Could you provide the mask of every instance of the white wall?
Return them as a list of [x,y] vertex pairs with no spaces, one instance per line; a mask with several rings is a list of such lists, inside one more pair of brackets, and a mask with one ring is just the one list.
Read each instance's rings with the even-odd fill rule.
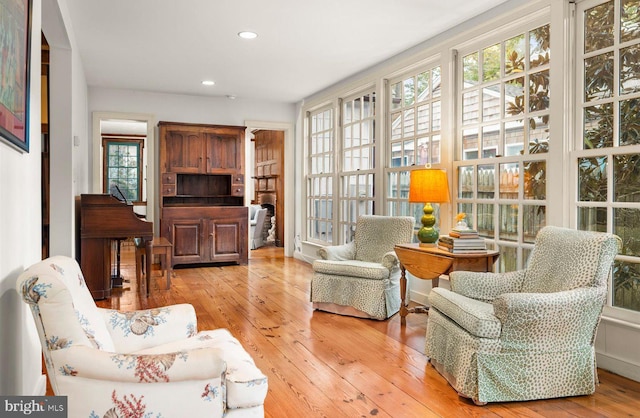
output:
[[246,119],[294,123],[295,119],[295,104],[250,100],[239,97],[234,100],[223,97],[194,96],[118,89],[111,89],[99,87],[89,87],[89,111],[122,112],[142,113],[155,115],[157,121],[165,121],[208,124],[237,125],[242,126]]
[[[223,97],[194,96],[96,87],[90,87],[88,105],[90,114],[97,112],[102,114],[111,113],[138,115],[148,115],[156,121],[163,121],[244,126],[246,120],[291,124],[295,122],[295,104],[261,101],[238,98],[233,100]],[[99,176],[100,170],[94,167],[96,160],[94,147],[100,147],[99,137],[94,128],[94,118],[90,117],[89,132],[94,131],[93,139],[90,143],[89,155],[95,154],[90,166],[93,188],[92,193],[102,193],[99,189],[100,182],[94,177]],[[159,178],[158,167],[159,148],[157,125],[153,129],[153,143],[147,149],[154,153],[149,175],[154,179]],[[155,214],[159,213],[159,204],[156,189],[153,181],[148,181],[149,188],[147,195],[149,204],[154,203],[150,213]],[[154,229],[158,234],[159,228],[158,216],[154,215],[150,220],[154,221]]]
[[41,30],[45,33],[51,47],[51,82],[50,103],[52,112],[50,116],[51,138],[51,254],[74,255],[74,196],[77,187],[86,187],[86,156],[73,148],[73,132],[86,131],[87,116],[86,103],[87,91],[82,65],[73,47],[73,38],[66,8],[66,0],[33,0],[31,37],[32,41],[29,113],[29,130],[30,152],[23,154],[0,143],[0,195],[4,197],[0,209],[0,318],[0,377],[0,395],[44,395],[46,383],[42,370],[40,343],[27,305],[21,301],[15,288],[16,277],[27,267],[41,259],[41,113],[40,49]]
[[45,381],[41,374],[40,348],[35,328],[27,305],[22,302],[15,288],[16,279],[24,268],[41,259],[41,233],[40,164],[41,160],[40,119],[40,29],[41,25],[40,14],[41,5],[40,0],[33,0],[33,6],[29,115],[29,153],[20,152],[0,141],[0,195],[3,201],[0,205],[0,319],[0,391],[0,395],[36,394],[44,390]]
[[[75,46],[73,31],[66,5],[66,0],[43,0],[43,31],[50,47],[50,92],[49,96],[50,156],[51,167],[50,174],[51,191],[50,196],[50,255],[60,255],[75,256],[76,239],[75,222],[75,196],[87,191],[88,183],[87,166],[87,87],[81,60]],[[78,138],[75,146],[74,137]]]

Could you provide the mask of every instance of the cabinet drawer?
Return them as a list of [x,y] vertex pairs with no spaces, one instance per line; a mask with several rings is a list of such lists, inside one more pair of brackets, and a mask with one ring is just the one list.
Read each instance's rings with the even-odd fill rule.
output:
[[176,194],[176,185],[174,184],[163,184],[161,187],[161,194],[164,196],[175,196]]
[[231,195],[234,196],[244,196],[244,185],[238,185],[234,184],[231,188]]
[[[171,184],[175,185],[176,183],[176,173],[163,173],[162,175],[162,179],[161,181],[163,185],[167,184]],[[174,192],[175,194],[175,189]]]
[[234,174],[232,178],[232,184],[238,184],[243,185],[244,183],[244,175],[242,174]]

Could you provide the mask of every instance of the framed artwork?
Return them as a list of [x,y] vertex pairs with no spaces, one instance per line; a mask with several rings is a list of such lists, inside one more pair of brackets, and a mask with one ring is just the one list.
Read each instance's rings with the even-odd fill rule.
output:
[[31,10],[32,0],[0,0],[0,138],[21,151],[29,152],[28,119],[28,107],[29,91]]

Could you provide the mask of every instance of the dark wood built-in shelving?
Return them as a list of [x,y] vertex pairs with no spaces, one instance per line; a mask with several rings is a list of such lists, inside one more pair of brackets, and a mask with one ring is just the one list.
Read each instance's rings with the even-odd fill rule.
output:
[[244,127],[238,126],[193,124],[160,122],[160,156],[161,234],[173,244],[173,264],[182,264],[221,262],[248,263],[248,208],[244,206]]

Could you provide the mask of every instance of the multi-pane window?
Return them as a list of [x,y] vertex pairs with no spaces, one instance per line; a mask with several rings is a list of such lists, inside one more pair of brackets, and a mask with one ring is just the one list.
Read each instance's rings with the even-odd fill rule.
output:
[[326,108],[310,113],[308,118],[309,124],[309,151],[307,185],[307,240],[331,244],[333,239],[334,165],[334,143],[335,139],[334,112],[333,108]]
[[365,214],[374,214],[375,127],[376,108],[375,104],[376,98],[375,92],[369,92],[342,101],[341,123],[342,131],[341,165],[339,174],[340,184],[340,198],[339,203],[341,210],[339,221],[341,236],[338,242],[343,243],[352,241],[358,216]]
[[513,156],[546,152],[548,148],[550,44],[549,25],[544,25],[497,43],[466,54],[462,58],[461,132],[462,138],[460,158],[464,160],[500,156]]
[[140,201],[142,193],[142,151],[143,141],[135,139],[104,139],[103,142],[105,160],[104,181],[103,187],[106,192],[113,194],[116,198],[130,202]]
[[423,166],[428,163],[440,164],[441,94],[441,86],[440,67],[436,67],[398,80],[392,80],[390,84],[390,92],[389,109],[391,117],[390,124],[390,137],[391,151],[389,167],[406,167],[414,165]]
[[612,306],[640,312],[640,211],[640,0],[611,0],[605,2],[599,1],[583,2],[578,7],[580,41],[577,52],[580,72],[577,100],[578,113],[576,150],[573,154],[576,162],[577,184],[576,224],[579,229],[613,232],[622,238],[623,244],[622,250],[614,265],[611,301]]
[[388,125],[389,150],[387,162],[387,215],[414,215],[418,221],[421,217],[423,205],[410,205],[408,201],[409,179],[409,167],[414,166],[423,167],[428,164],[439,164],[441,160],[441,67],[434,66],[389,81],[387,107],[389,112]]
[[550,92],[549,81],[550,57],[550,25],[541,25],[508,37],[499,42],[466,51],[459,58],[459,110],[457,154],[454,166],[457,178],[457,211],[467,213],[468,224],[476,228],[484,237],[494,240],[500,250],[499,267],[503,272],[522,268],[528,254],[527,244],[532,244],[539,229],[545,225],[546,201],[547,154],[549,147]]

